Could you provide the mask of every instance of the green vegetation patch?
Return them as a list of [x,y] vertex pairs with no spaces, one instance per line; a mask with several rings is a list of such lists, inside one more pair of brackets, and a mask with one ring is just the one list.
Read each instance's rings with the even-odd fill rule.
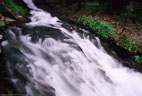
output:
[[142,56],[136,55],[134,57],[135,62],[140,65],[142,65]]
[[98,11],[104,11],[108,9],[108,5],[110,4],[106,3],[102,3],[95,1],[97,2],[89,2],[85,3],[87,2],[83,3],[83,5],[86,11],[90,14],[92,14]]
[[10,9],[14,12],[23,16],[26,16],[27,14],[27,10],[22,7],[14,2],[13,0],[4,0],[4,1]]
[[111,51],[112,54],[116,56],[117,54],[115,51]]
[[139,44],[135,42],[133,42],[134,40],[133,39],[128,37],[127,35],[123,34],[119,35],[120,46],[121,45],[126,49],[131,52],[136,52],[134,51],[138,50]]
[[89,17],[84,16],[82,18],[81,16],[78,20],[78,23],[86,27],[87,27],[97,34],[99,37],[104,39],[108,39],[110,35],[113,31],[112,32],[113,29],[111,25],[103,22],[99,19],[101,18],[96,16],[95,17],[87,16]]
[[5,26],[5,24],[0,24],[0,28],[1,27]]
[[99,19],[101,19],[102,18],[95,16],[96,17],[86,16],[82,16],[84,17],[80,17],[77,22],[78,22],[78,24],[82,25],[91,30],[98,36],[103,39],[109,39],[109,38],[115,41],[117,44],[118,45],[132,53],[137,53],[140,48],[141,45],[139,43],[135,42],[134,43],[134,39],[127,36],[128,35],[122,34],[118,34],[115,32],[113,32],[113,29],[111,24],[105,23]]

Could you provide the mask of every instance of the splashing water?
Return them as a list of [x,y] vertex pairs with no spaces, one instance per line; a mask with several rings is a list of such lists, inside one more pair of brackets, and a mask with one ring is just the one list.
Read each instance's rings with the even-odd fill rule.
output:
[[[101,45],[101,44],[98,38],[92,40],[85,35],[81,36],[80,34],[86,34],[84,33],[80,33],[75,30],[71,32],[63,27],[61,21],[57,17],[53,17],[48,13],[36,7],[32,2],[32,0],[24,0],[25,3],[27,3],[28,7],[32,9],[31,12],[32,16],[31,18],[31,22],[26,24],[28,26],[24,29],[21,29],[16,27],[8,29],[7,33],[9,37],[8,40],[3,42],[2,44],[5,50],[5,53],[10,55],[6,57],[7,67],[10,73],[11,81],[21,90],[19,86],[24,86],[24,88],[22,87],[26,94],[33,96],[93,96],[142,96],[142,76],[141,74],[130,69],[122,66],[121,63],[116,60],[112,57],[108,55]],[[25,29],[28,34],[23,34]],[[15,76],[15,71],[17,73]]]

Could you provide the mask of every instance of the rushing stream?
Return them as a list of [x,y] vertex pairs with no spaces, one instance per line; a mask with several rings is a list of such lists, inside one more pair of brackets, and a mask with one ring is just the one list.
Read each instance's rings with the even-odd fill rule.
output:
[[142,76],[141,74],[130,69],[122,66],[120,62],[119,62],[109,55],[107,53],[103,48],[98,38],[94,38],[90,36],[88,32],[80,28],[78,29],[83,32],[77,32],[77,30],[72,29],[70,31],[63,27],[63,23],[56,17],[51,17],[50,13],[46,12],[41,9],[37,8],[32,2],[32,0],[23,0],[28,6],[31,10],[32,17],[31,18],[31,22],[27,24],[21,28],[15,27],[9,28],[6,32],[6,37],[5,35],[6,41],[2,42],[4,54],[5,54],[6,68],[9,73],[9,77],[15,86],[15,89],[21,93],[25,93],[29,96],[142,96]]

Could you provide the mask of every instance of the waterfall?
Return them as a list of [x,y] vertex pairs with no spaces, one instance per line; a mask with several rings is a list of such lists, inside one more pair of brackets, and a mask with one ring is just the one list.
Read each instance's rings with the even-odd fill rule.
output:
[[[91,38],[88,31],[84,31],[84,29],[79,28],[78,30],[72,29],[74,30],[70,31],[62,26],[63,22],[56,17],[52,17],[50,13],[46,12],[41,9],[37,8],[32,2],[32,0],[24,0],[25,3],[27,3],[28,7],[31,8],[31,22],[26,24],[23,28],[14,27],[10,28],[6,31],[7,36],[7,40],[2,42],[3,47],[4,51],[7,70],[8,70],[10,79],[15,86],[15,89],[25,94],[32,96],[142,96],[142,75],[134,70],[124,67],[121,63],[107,53],[101,45],[99,38]],[[78,32],[79,29],[82,32]]]

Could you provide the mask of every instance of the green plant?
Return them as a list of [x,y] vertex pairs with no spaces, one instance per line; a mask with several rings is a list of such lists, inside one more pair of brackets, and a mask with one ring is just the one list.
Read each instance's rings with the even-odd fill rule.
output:
[[130,51],[134,51],[137,50],[139,45],[137,43],[133,43],[132,39],[128,39],[125,44],[125,48]]
[[112,32],[112,28],[109,24],[101,23],[99,23],[101,24],[95,27],[97,28],[93,31],[96,31],[99,36],[105,38],[105,39],[109,38],[109,34]]
[[136,55],[134,57],[135,62],[140,65],[142,65],[142,56]]
[[124,47],[130,51],[132,50],[133,44],[132,45],[131,41],[128,40],[125,44],[125,46]]
[[27,14],[27,10],[22,7],[18,5],[12,0],[4,0],[4,1],[10,9],[14,12],[23,16],[25,16]]
[[133,51],[133,52],[137,50],[139,46],[139,44],[138,43],[134,43],[132,38],[130,38],[126,35],[125,34],[121,34],[119,37],[119,38],[122,43],[122,44],[126,50],[127,49],[129,51]]
[[104,39],[108,39],[110,34],[114,31],[112,31],[112,26],[109,24],[105,23],[98,19],[99,18],[101,17],[98,17],[94,16],[97,18],[94,18],[90,16],[86,17],[85,15],[84,17],[82,17],[78,19],[78,23],[86,27],[87,27],[97,34],[98,36]]
[[1,27],[5,26],[5,24],[0,24],[0,28]]
[[117,54],[115,51],[111,51],[112,54],[116,56]]
[[87,18],[88,17],[84,16],[78,19],[78,23],[83,25],[86,26],[88,22],[87,23]]

